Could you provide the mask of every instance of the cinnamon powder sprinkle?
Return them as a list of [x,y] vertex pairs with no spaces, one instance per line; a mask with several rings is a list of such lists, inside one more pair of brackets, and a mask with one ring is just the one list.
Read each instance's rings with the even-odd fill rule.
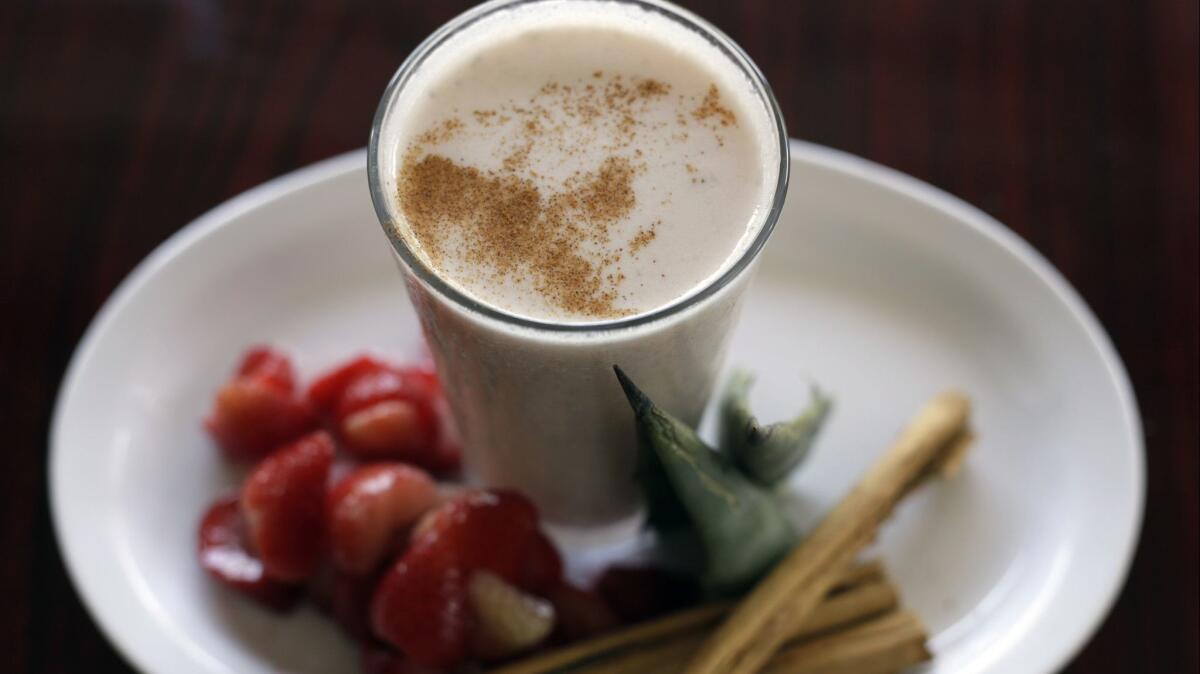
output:
[[720,101],[720,93],[717,85],[711,84],[705,97],[699,106],[693,112],[693,117],[699,121],[704,121],[710,118],[715,118],[721,126],[727,126],[736,125],[737,121],[736,116],[731,110],[723,106]]
[[631,240],[628,248],[631,253],[635,255],[643,248],[656,238],[657,234],[655,227],[660,223],[657,221],[648,228],[640,230]]
[[637,89],[638,95],[644,98],[651,97],[664,96],[670,92],[670,85],[654,79],[644,79],[638,82]]
[[600,318],[624,315],[614,304],[618,296],[613,286],[625,277],[606,271],[620,257],[609,257],[593,263],[583,249],[588,238],[605,238],[607,226],[628,215],[635,203],[632,182],[635,170],[624,158],[608,157],[596,173],[580,177],[574,187],[552,194],[544,194],[531,181],[508,174],[488,176],[475,168],[461,165],[441,155],[429,154],[415,162],[410,157],[401,170],[398,193],[407,222],[436,265],[447,251],[440,249],[447,228],[459,234],[468,262],[490,269],[497,282],[507,276],[530,279],[534,288],[556,306],[572,313]]
[[436,125],[419,136],[417,140],[418,144],[425,145],[437,144],[445,142],[453,138],[464,126],[460,119],[451,117]]
[[[672,92],[669,83],[647,78],[625,78],[596,71],[591,74],[596,84],[547,82],[529,100],[474,112],[467,118],[480,127],[510,124],[514,133],[500,146],[499,167],[488,171],[461,163],[437,149],[464,130],[464,122],[452,116],[419,135],[406,153],[397,180],[398,199],[409,230],[435,268],[453,258],[470,269],[464,274],[489,283],[526,283],[552,305],[568,313],[595,318],[615,318],[632,312],[617,306],[624,275],[617,266],[624,251],[634,256],[656,239],[659,220],[638,231],[623,249],[611,250],[609,229],[632,213],[638,202],[633,180],[642,169],[639,130],[655,130],[664,124],[646,117],[651,102]],[[566,157],[597,155],[600,159],[594,170],[577,172],[556,186],[542,179],[531,163],[538,143],[549,143]],[[666,117],[684,127],[688,111],[698,122],[714,118],[722,127],[737,123],[733,112],[721,105],[719,90],[712,84],[704,96],[679,96],[679,107]],[[616,132],[597,145],[586,128]]]

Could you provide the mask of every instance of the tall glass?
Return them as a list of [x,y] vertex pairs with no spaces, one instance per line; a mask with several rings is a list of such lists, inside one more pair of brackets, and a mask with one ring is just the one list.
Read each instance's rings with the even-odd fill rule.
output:
[[[479,6],[446,24],[423,42],[401,66],[384,93],[372,127],[368,155],[370,190],[376,211],[396,255],[463,438],[469,472],[487,485],[516,487],[533,497],[550,523],[572,527],[593,527],[627,521],[638,512],[640,501],[635,475],[636,443],[632,414],[612,371],[617,364],[661,406],[689,422],[697,422],[710,395],[755,262],[783,207],[789,164],[787,137],[777,104],[761,73],[735,43],[704,20],[671,4],[654,0],[501,0]],[[659,14],[702,36],[740,69],[774,127],[773,161],[778,161],[777,172],[764,172],[764,177],[775,177],[774,195],[755,238],[736,261],[711,283],[653,311],[632,317],[586,323],[554,323],[517,316],[475,300],[438,275],[409,246],[394,225],[401,217],[386,193],[380,153],[396,151],[381,145],[381,136],[396,101],[425,60],[469,25],[517,6],[566,2],[619,2]]]

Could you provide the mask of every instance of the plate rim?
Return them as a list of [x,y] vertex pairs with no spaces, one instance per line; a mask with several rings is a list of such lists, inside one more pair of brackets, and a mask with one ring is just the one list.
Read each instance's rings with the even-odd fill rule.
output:
[[[1127,488],[1132,498],[1132,515],[1119,535],[1120,550],[1114,550],[1114,563],[1103,587],[1097,588],[1103,597],[1094,613],[1084,616],[1046,659],[1046,671],[1058,671],[1081,651],[1109,615],[1127,579],[1138,547],[1145,511],[1146,478],[1144,437],[1139,409],[1127,371],[1107,332],[1076,290],[1048,260],[1029,243],[987,213],[940,188],[886,166],[846,152],[793,138],[789,143],[791,161],[831,170],[941,211],[1010,255],[1047,287],[1083,331],[1103,363],[1119,403],[1133,470],[1127,474]],[[148,672],[148,660],[134,635],[121,628],[118,617],[106,614],[96,594],[80,572],[84,551],[72,545],[68,536],[68,505],[56,485],[65,479],[61,442],[67,420],[64,411],[102,337],[127,303],[160,270],[184,250],[267,203],[366,167],[366,149],[358,149],[322,160],[264,182],[217,205],[173,233],[130,271],[101,306],[74,350],[55,399],[49,434],[47,489],[54,535],[70,582],[93,622],[122,657],[139,671]]]

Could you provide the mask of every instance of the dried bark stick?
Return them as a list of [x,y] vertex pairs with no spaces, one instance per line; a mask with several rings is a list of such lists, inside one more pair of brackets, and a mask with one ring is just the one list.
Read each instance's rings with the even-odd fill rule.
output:
[[[788,641],[804,641],[833,633],[894,610],[898,604],[898,596],[894,586],[884,581],[873,581],[828,597],[804,622],[794,625],[789,631]],[[710,632],[697,632],[676,637],[672,640],[617,654],[596,664],[572,670],[572,674],[643,674],[647,672],[678,672],[711,636]]]
[[761,670],[788,638],[788,629],[812,613],[852,559],[874,538],[877,527],[891,512],[898,501],[931,472],[940,471],[949,451],[952,465],[959,461],[970,408],[967,398],[959,393],[944,393],[929,403],[846,497],[835,508],[740,604],[716,631],[685,670],[686,674],[753,674]]
[[762,674],[891,674],[931,658],[925,645],[926,633],[919,619],[911,612],[895,611],[859,624],[785,649],[775,654],[764,670]]
[[[492,674],[543,674],[581,666],[589,662],[600,661],[614,654],[635,649],[643,645],[668,643],[688,634],[702,634],[711,629],[734,605],[730,602],[720,602],[686,610],[585,641],[541,654],[492,670]],[[883,584],[884,574],[882,565],[877,559],[851,565],[839,574],[835,587],[840,592],[831,599],[853,592],[857,587],[868,584]],[[831,615],[844,610],[847,602],[842,600],[829,609]],[[830,620],[822,615],[814,615],[815,621]],[[880,590],[874,589],[874,596],[879,602]],[[692,655],[698,642],[684,655]]]

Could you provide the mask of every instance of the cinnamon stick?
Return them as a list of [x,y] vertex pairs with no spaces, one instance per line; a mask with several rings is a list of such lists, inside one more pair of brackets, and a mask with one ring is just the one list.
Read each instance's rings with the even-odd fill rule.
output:
[[929,473],[939,471],[948,451],[955,463],[964,444],[959,441],[966,429],[970,405],[966,397],[954,392],[941,394],[925,407],[855,487],[796,549],[791,552],[737,607],[704,645],[685,670],[686,674],[755,674],[770,660],[789,637],[789,628],[809,616],[837,581],[842,569],[874,538],[877,526],[890,514],[897,502]]
[[878,559],[872,559],[867,561],[853,564],[845,569],[840,576],[834,586],[833,591],[848,589],[872,581],[885,581],[885,571],[882,562]]
[[[828,597],[805,621],[792,626],[788,633],[788,641],[802,641],[821,635],[833,633],[838,630],[895,609],[898,603],[898,596],[895,587],[885,581],[873,581]],[[711,636],[710,632],[696,632],[675,637],[671,640],[619,653],[596,664],[572,671],[576,674],[642,674],[646,672],[672,672],[680,670]]]
[[929,660],[931,656],[925,645],[926,634],[923,626],[915,614],[904,611],[894,611],[833,633],[786,648],[775,655],[764,669],[762,674],[891,674],[907,667]]
[[[674,644],[679,638],[692,634],[704,634],[732,609],[732,602],[720,602],[689,609],[538,655],[492,670],[492,674],[543,674],[582,666],[590,662],[601,662],[614,655],[634,651],[644,646],[655,644]],[[823,629],[840,620],[848,621],[847,608],[852,602],[859,602],[861,615],[882,611],[895,605],[895,590],[885,582],[882,564],[877,559],[847,566],[839,575],[834,585],[838,593],[830,597],[831,607],[823,607],[812,616],[813,623]],[[881,585],[887,588],[886,593],[877,587],[870,590],[870,595],[845,596],[866,585]],[[697,640],[676,662],[681,663],[700,646]]]

